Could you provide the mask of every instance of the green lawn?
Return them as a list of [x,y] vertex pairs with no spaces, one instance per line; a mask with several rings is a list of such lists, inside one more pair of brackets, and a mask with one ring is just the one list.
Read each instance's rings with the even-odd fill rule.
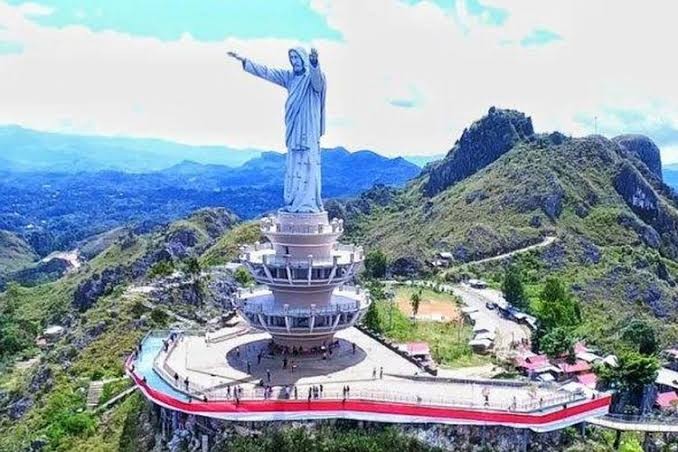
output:
[[[448,367],[462,367],[480,365],[490,362],[490,357],[474,354],[468,344],[472,336],[472,329],[471,325],[455,322],[412,321],[395,306],[391,306],[387,301],[375,301],[380,324],[383,326],[385,336],[397,342],[409,342],[422,341],[428,343],[434,360],[439,364]],[[441,302],[456,303],[456,299],[450,294],[440,294],[425,288],[422,292],[422,300],[434,300]],[[399,287],[396,292],[396,299],[410,296],[415,289],[408,287]]]

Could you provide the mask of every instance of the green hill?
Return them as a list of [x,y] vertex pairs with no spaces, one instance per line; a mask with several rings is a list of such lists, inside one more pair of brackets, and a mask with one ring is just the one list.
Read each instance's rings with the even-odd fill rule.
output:
[[16,235],[8,231],[0,230],[0,279],[4,276],[10,273],[18,270],[30,264],[36,260],[38,256],[29,244]]
[[[330,206],[334,214],[344,217],[351,228],[352,237],[370,248],[379,248],[390,257],[390,270],[396,274],[436,273],[453,281],[465,273],[478,275],[498,283],[507,261],[473,265],[473,261],[518,249],[542,241],[548,234],[558,237],[554,244],[512,258],[522,265],[529,282],[537,286],[548,276],[560,276],[570,284],[592,320],[604,312],[620,322],[642,311],[656,318],[668,342],[678,337],[675,325],[678,303],[675,282],[678,277],[678,222],[677,197],[648,166],[657,168],[656,162],[645,161],[647,154],[634,151],[635,142],[624,141],[625,147],[600,136],[569,138],[557,133],[542,135],[533,133],[530,119],[515,111],[491,109],[488,115],[475,123],[468,129],[443,160],[431,164],[402,191],[394,191],[380,187],[356,200]],[[452,269],[440,270],[431,265],[437,252],[450,252],[453,256]],[[605,333],[601,330],[590,334],[601,339]],[[606,324],[612,328],[617,324],[613,321]]]

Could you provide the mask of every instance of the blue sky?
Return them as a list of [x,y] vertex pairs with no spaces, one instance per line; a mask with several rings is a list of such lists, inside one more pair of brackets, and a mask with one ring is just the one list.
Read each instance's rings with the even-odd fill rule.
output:
[[[289,38],[304,40],[315,38],[340,39],[340,34],[327,26],[323,17],[310,9],[308,0],[237,0],[233,1],[215,0],[202,0],[196,1],[176,0],[34,0],[30,2],[54,9],[52,14],[39,17],[36,21],[41,24],[56,27],[78,24],[86,26],[94,31],[115,30],[135,35],[156,37],[163,40],[176,40],[186,31],[199,40],[219,41],[229,36],[248,38],[258,37]],[[26,2],[22,0],[8,0],[10,4],[18,5]]]
[[547,0],[34,0],[0,0],[0,99],[0,122],[53,131],[155,137],[197,144],[219,144],[245,148],[281,149],[283,92],[247,77],[238,65],[225,58],[226,50],[234,50],[266,64],[286,66],[286,49],[294,45],[317,46],[328,81],[328,132],[322,144],[371,149],[389,155],[443,154],[467,126],[493,106],[518,109],[532,116],[538,131],[560,130],[573,136],[593,133],[596,126],[604,134],[647,133],[661,146],[666,161],[678,161],[678,64],[671,57],[678,34],[672,19],[678,15],[678,2],[650,0],[644,3],[630,2]]

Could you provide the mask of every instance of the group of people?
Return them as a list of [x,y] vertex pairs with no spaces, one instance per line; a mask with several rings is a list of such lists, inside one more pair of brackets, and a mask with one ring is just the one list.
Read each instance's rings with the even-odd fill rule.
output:
[[308,399],[309,403],[312,399],[317,399],[322,398],[323,394],[323,389],[324,389],[322,384],[318,385],[314,385],[310,387],[309,388],[308,395]]
[[[376,379],[377,377],[377,368],[373,366],[372,379]],[[383,367],[380,367],[379,372],[379,379],[383,379]]]

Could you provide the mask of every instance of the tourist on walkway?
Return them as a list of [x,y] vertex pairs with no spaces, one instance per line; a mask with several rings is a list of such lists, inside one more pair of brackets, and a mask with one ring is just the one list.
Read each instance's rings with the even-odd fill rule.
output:
[[271,374],[270,369],[268,369],[266,370],[267,378],[267,382],[270,383],[271,383]]
[[190,390],[189,389],[189,379],[187,376],[184,380],[184,383],[186,391]]
[[320,397],[324,396],[323,395],[323,386],[321,383],[319,387]]
[[376,367],[373,367],[372,378],[372,379],[376,379],[376,371],[377,373]]
[[308,401],[310,402],[312,398],[312,389],[313,388],[309,387],[308,394]]
[[356,344],[354,343],[352,343],[352,353],[355,354],[356,352]]
[[231,397],[231,387],[229,384],[227,387],[227,398],[230,399]]
[[380,367],[379,378],[382,379],[383,379],[383,367]]
[[251,374],[251,362],[248,360],[246,364],[247,364],[247,373],[250,374]]
[[294,385],[294,396],[295,400],[298,399],[298,392],[297,387],[298,386]]
[[240,358],[240,347],[238,347],[240,346],[236,347],[236,356],[239,360]]
[[259,365],[261,362],[262,357],[262,353],[260,350],[257,356],[257,364]]

